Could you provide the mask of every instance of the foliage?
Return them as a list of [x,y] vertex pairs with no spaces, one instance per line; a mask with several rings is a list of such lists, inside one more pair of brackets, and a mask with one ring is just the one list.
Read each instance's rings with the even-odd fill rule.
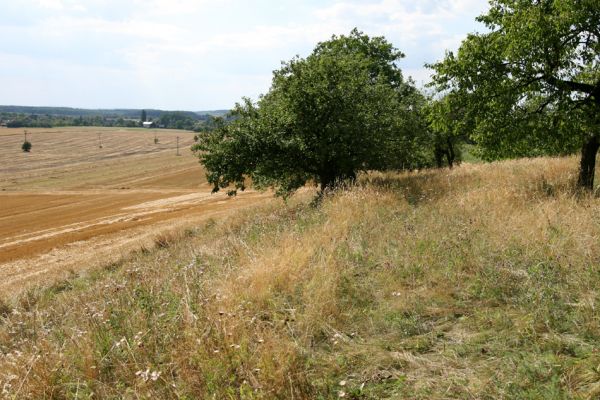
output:
[[382,37],[371,38],[354,29],[349,36],[333,36],[331,40],[319,44],[307,58],[294,58],[275,71],[270,91],[255,103],[246,98],[232,110],[232,121],[228,124],[221,123],[215,131],[201,136],[194,147],[207,171],[207,176],[215,191],[233,185],[232,193],[245,188],[247,176],[258,188],[275,187],[278,195],[286,196],[310,181],[320,184],[322,190],[332,187],[341,180],[354,179],[358,172],[371,169],[408,168],[423,164],[423,155],[419,148],[424,126],[415,110],[424,100],[411,83],[405,81],[396,63],[404,55]]
[[453,96],[449,94],[439,99],[431,99],[427,104],[425,111],[427,121],[431,136],[432,144],[436,166],[440,169],[444,164],[452,168],[455,162],[460,163],[462,159],[460,144],[467,140],[465,133],[468,129],[467,125],[468,121],[464,116],[462,110],[451,102]]
[[[19,114],[45,116],[66,117],[93,117],[97,116],[109,118],[117,118],[134,119],[139,121],[142,109],[87,109],[63,107],[45,107],[23,106],[10,106],[0,105],[0,114]],[[214,110],[212,111],[200,111],[196,112],[188,111],[178,111],[194,118],[204,120],[212,116],[223,116],[230,110]],[[155,109],[145,109],[148,118],[153,119],[157,119],[164,113],[169,111]]]
[[202,122],[196,125],[193,130],[196,132],[211,132],[213,131],[223,124],[231,122],[234,118],[230,112],[225,115],[221,116],[215,116],[209,115],[205,118],[200,121]]
[[23,152],[29,152],[31,151],[32,145],[29,141],[25,140],[22,145],[21,148]]
[[596,0],[544,0],[536,1],[492,0],[489,12],[477,19],[489,29],[487,33],[471,34],[463,41],[457,54],[448,53],[444,60],[431,66],[436,72],[434,82],[439,90],[453,95],[453,112],[458,109],[464,116],[472,138],[483,148],[483,155],[488,159],[512,156],[569,153],[598,135],[600,108],[600,32],[599,28],[600,8]]
[[0,115],[0,120],[5,122],[6,126],[10,128],[27,127],[35,127],[48,128],[64,126],[93,126],[116,127],[136,127],[140,125],[137,120],[127,119],[120,117],[90,116],[84,116],[74,117],[68,116],[48,115],[26,114],[16,114],[4,113]]
[[[91,110],[47,107],[32,107],[0,106],[0,123],[12,128],[25,127],[40,127],[47,128],[63,126],[91,126],[114,127],[140,127],[140,110]],[[162,120],[161,126],[166,128],[195,130],[212,130],[212,120],[226,111],[205,112],[201,114],[183,111],[171,112],[156,110],[142,110],[146,112],[147,118],[158,122]]]
[[193,118],[186,114],[181,112],[164,112],[160,117],[157,122],[159,127],[167,128],[172,129],[176,129],[193,130],[198,123],[197,119]]

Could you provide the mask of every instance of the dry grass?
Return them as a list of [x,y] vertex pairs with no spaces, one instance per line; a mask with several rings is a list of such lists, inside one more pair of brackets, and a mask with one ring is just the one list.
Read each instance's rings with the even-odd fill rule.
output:
[[180,236],[158,237],[155,250],[140,252],[131,259],[86,276],[75,276],[50,288],[34,290],[4,308],[12,311],[0,324],[0,387],[5,398],[182,398],[300,399],[457,398],[596,398],[600,393],[600,316],[598,312],[600,265],[600,199],[573,193],[572,186],[575,158],[523,160],[484,165],[464,165],[452,171],[430,171],[406,174],[373,174],[362,178],[358,186],[326,198],[319,209],[308,206],[311,193],[306,193],[285,204],[275,200],[221,221],[212,221]]

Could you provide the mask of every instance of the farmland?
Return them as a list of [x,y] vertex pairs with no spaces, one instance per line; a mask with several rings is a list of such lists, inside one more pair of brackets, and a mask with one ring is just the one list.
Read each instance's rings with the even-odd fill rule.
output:
[[[51,282],[73,272],[117,261],[132,251],[153,246],[156,237],[171,230],[181,230],[194,223],[257,201],[262,195],[250,192],[232,199],[220,194],[210,195],[211,187],[206,183],[203,170],[189,150],[194,134],[186,131],[96,128],[57,128],[53,129],[28,129],[27,139],[34,145],[30,153],[21,152],[24,129],[0,129],[0,264],[0,294],[11,296],[34,284]],[[180,156],[176,156],[178,136]],[[159,143],[153,143],[156,134]]]

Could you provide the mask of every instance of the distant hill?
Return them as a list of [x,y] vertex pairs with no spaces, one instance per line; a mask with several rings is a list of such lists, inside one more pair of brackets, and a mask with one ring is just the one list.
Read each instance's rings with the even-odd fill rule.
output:
[[[63,107],[51,107],[0,105],[0,113],[12,113],[42,115],[74,117],[92,117],[96,116],[105,117],[118,117],[135,119],[139,119],[143,109],[90,109]],[[188,116],[194,119],[206,119],[206,116],[224,116],[229,110],[211,110],[209,111],[177,111],[177,112]],[[159,118],[164,114],[172,111],[153,109],[145,109],[148,118],[154,119]]]

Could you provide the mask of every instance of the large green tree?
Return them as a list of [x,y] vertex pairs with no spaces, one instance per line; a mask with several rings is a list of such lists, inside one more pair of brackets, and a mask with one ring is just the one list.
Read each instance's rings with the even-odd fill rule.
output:
[[348,36],[333,36],[331,40],[319,44],[307,58],[296,57],[274,72],[271,90],[255,103],[246,99],[232,111],[233,120],[200,137],[194,148],[207,172],[208,181],[214,185],[214,190],[234,186],[230,193],[245,188],[247,178],[258,188],[273,187],[279,195],[285,196],[309,182],[319,184],[322,190],[333,187],[337,182],[354,179],[360,170],[411,167],[422,162],[416,149],[420,144],[418,133],[424,128],[414,112],[422,97],[413,86],[405,81],[396,63],[404,55],[381,37],[370,37],[355,30]]
[[508,156],[526,154],[569,152],[578,147],[582,150],[578,185],[589,189],[593,188],[595,161],[600,142],[600,3],[596,0],[490,0],[490,11],[478,18],[488,28],[485,33],[471,34],[464,40],[456,54],[448,53],[443,61],[432,65],[435,70],[434,83],[440,91],[453,94],[454,104],[471,124],[471,133],[474,140],[483,147],[488,156]]

